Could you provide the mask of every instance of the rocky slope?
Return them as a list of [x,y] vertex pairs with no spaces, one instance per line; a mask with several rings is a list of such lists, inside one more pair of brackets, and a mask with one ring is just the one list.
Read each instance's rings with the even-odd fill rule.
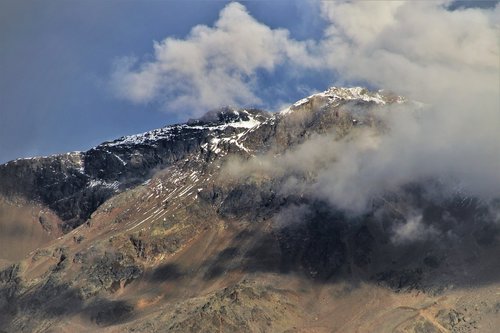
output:
[[[338,142],[365,128],[381,133],[387,130],[379,116],[392,106],[407,102],[403,98],[382,92],[371,92],[361,88],[333,88],[302,100],[280,113],[226,108],[210,112],[200,119],[106,142],[86,152],[12,161],[0,166],[0,225],[3,237],[28,242],[15,250],[17,257],[2,251],[3,266],[0,276],[0,330],[7,332],[92,331],[123,332],[492,332],[499,326],[500,296],[499,228],[494,203],[484,202],[457,192],[437,200],[427,194],[439,187],[439,181],[410,184],[373,201],[372,209],[354,217],[306,191],[285,191],[291,181],[314,182],[315,172],[287,169],[283,172],[234,172],[231,166],[235,160],[241,165],[251,165],[257,159],[261,164],[300,148],[311,138],[325,136]],[[406,243],[394,242],[394,228],[402,223],[402,215],[419,210],[419,220],[433,236]],[[14,226],[20,226],[18,234],[5,233]],[[31,214],[19,213],[31,208]]]

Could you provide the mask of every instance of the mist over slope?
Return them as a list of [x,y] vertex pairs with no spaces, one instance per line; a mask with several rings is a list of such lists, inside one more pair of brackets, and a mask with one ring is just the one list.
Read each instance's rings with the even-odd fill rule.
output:
[[[84,331],[187,332],[195,331],[292,332],[314,331],[361,332],[493,332],[498,325],[499,287],[500,206],[495,173],[490,173],[498,157],[489,151],[495,144],[474,151],[468,146],[451,149],[446,143],[423,144],[431,137],[454,133],[445,122],[441,134],[422,135],[436,115],[435,107],[387,92],[335,87],[301,100],[279,113],[250,109],[223,108],[191,121],[104,143],[88,151],[40,158],[17,160],[0,166],[0,191],[2,196],[2,229],[13,225],[3,217],[32,206],[30,218],[17,214],[21,226],[32,225],[48,235],[37,244],[20,248],[18,257],[5,256],[0,278],[0,328],[7,332]],[[486,127],[478,138],[491,136]]]
[[[500,325],[500,112],[498,32],[499,4],[484,8],[467,8],[449,0],[431,1],[333,1],[314,4],[326,27],[317,39],[297,40],[285,29],[276,29],[254,19],[242,4],[228,3],[212,26],[196,25],[186,37],[168,37],[154,44],[153,54],[139,59],[124,58],[116,63],[108,83],[116,96],[135,103],[158,103],[193,120],[105,142],[87,151],[10,161],[0,166],[0,332],[395,332],[497,332]],[[219,106],[225,104],[282,106],[278,88],[262,89],[259,78],[282,71],[291,82],[300,82],[304,74],[332,73],[336,83],[355,82],[384,89],[332,87],[325,91],[313,93],[278,112]]]

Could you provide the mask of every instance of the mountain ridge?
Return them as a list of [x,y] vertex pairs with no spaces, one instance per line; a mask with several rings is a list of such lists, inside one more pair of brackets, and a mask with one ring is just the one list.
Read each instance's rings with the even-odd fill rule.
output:
[[[216,138],[223,137],[221,144],[237,145],[233,149],[247,150],[238,141],[245,129],[250,129],[268,121],[272,122],[277,118],[282,117],[283,113],[271,114],[261,110],[252,110],[224,108],[209,112],[197,120],[191,120],[186,123],[171,125],[139,134],[121,137],[115,140],[104,142],[84,152],[73,152],[49,156],[18,159],[0,165],[0,190],[12,194],[17,187],[25,188],[24,194],[32,194],[31,199],[40,200],[61,214],[68,210],[66,201],[61,209],[57,205],[58,201],[79,191],[85,195],[93,197],[90,203],[73,202],[73,216],[66,215],[62,218],[70,220],[69,228],[80,225],[99,204],[122,187],[127,188],[139,184],[147,179],[153,169],[166,167],[173,161],[179,160],[200,147],[216,153],[219,142]],[[353,100],[380,103],[382,99],[380,92],[370,93],[360,87],[354,88],[332,88],[320,94],[313,94],[300,102],[316,100],[318,96],[346,102]],[[52,186],[63,194],[54,197],[49,197],[29,184],[40,182],[43,188]],[[142,147],[141,156],[134,157],[128,150]],[[43,179],[51,179],[50,173],[55,173],[58,177],[50,184],[45,184]],[[60,188],[57,184],[70,184],[71,189]],[[31,166],[35,170],[30,174],[23,171]],[[296,103],[287,110],[297,109],[301,105]],[[220,119],[207,121],[215,116]]]
[[[495,292],[498,285],[499,226],[493,222],[494,206],[457,193],[440,199],[431,194],[439,189],[439,182],[409,184],[372,200],[369,210],[354,216],[297,185],[315,182],[316,169],[297,169],[287,164],[275,173],[274,163],[291,152],[308,150],[308,144],[319,137],[324,145],[351,140],[367,130],[382,134],[386,129],[379,118],[389,105],[403,103],[405,99],[357,88],[340,90],[333,88],[295,103],[285,112],[270,114],[257,110],[225,108],[196,120],[106,142],[82,153],[13,162],[0,166],[0,213],[19,224],[48,234],[46,242],[18,248],[24,258],[7,261],[0,272],[0,329],[9,332],[84,331],[123,332],[221,332],[304,332],[308,331],[367,332],[494,332],[499,305]],[[31,213],[26,216],[18,212],[29,207]],[[417,232],[417,238],[407,239],[410,231]]]

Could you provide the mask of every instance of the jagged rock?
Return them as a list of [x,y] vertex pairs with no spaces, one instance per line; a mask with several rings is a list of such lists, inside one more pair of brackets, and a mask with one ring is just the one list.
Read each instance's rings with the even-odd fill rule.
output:
[[82,272],[80,279],[86,279],[86,283],[82,288],[83,297],[88,298],[95,295],[102,290],[114,291],[118,289],[121,283],[127,284],[142,275],[142,268],[135,263],[132,259],[120,253],[105,252],[102,256],[96,258],[94,263],[88,263]]

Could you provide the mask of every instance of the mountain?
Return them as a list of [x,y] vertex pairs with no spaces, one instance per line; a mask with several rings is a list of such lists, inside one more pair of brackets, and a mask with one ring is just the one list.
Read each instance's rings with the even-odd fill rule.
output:
[[458,190],[441,195],[439,178],[409,183],[370,200],[369,207],[355,214],[339,207],[317,193],[312,185],[322,181],[320,170],[337,161],[327,155],[343,142],[351,142],[367,133],[377,136],[389,131],[382,115],[411,101],[388,92],[336,87],[305,98],[277,114],[253,109],[221,108],[194,120],[103,143],[87,151],[11,161],[0,166],[0,331],[9,332],[308,332],[495,332],[500,325],[500,282],[498,201],[487,202]]

